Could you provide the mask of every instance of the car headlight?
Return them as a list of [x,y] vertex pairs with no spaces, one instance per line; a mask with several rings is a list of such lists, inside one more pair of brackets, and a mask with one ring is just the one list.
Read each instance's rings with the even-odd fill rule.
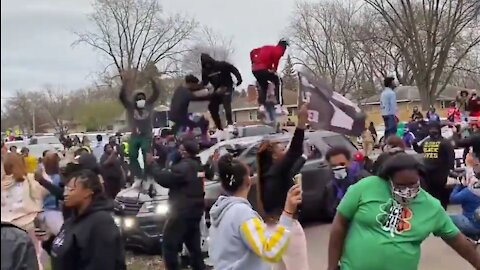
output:
[[112,217],[114,218],[115,225],[116,224],[119,228],[121,225],[121,218],[117,216]]
[[169,211],[169,206],[167,202],[166,201],[156,202],[148,201],[150,202],[145,202],[142,206],[139,211],[139,213],[155,213],[161,215],[166,215]]
[[129,229],[133,227],[135,223],[135,220],[132,218],[126,218],[123,220],[123,224],[125,229]]

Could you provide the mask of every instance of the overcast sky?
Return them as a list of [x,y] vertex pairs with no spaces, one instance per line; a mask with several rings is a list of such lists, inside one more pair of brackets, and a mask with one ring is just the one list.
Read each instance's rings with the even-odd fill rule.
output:
[[[46,84],[62,86],[68,89],[76,89],[90,84],[96,77],[97,72],[101,71],[108,63],[105,58],[88,47],[70,46],[75,39],[74,30],[80,31],[89,25],[86,14],[93,12],[89,0],[1,0],[1,83],[2,97],[17,89],[36,89]],[[235,52],[233,63],[237,66],[244,77],[244,85],[253,82],[249,62],[249,51],[253,48],[266,44],[274,44],[284,35],[284,31],[294,6],[295,0],[243,0],[239,1],[223,0],[161,0],[166,13],[182,12],[194,16],[200,23],[210,27],[226,36],[233,37]]]

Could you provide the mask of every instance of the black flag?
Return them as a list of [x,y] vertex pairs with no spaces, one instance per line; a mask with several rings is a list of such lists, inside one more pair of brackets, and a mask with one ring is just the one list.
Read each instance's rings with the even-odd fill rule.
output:
[[348,135],[360,136],[365,128],[366,115],[360,109],[360,108],[348,99],[336,92],[323,80],[309,78],[305,75],[299,73],[299,106],[305,102],[308,102],[309,116],[310,126],[314,129],[328,130]]

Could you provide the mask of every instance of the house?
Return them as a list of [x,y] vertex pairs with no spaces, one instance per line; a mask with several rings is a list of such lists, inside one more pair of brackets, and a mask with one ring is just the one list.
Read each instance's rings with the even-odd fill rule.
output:
[[[242,97],[240,96],[233,99],[232,105],[233,121],[240,125],[256,124],[261,123],[258,117],[258,106],[256,94],[256,90],[249,86],[246,97]],[[290,90],[284,90],[283,92],[284,106],[288,109],[289,113],[284,119],[281,119],[281,122],[286,122],[288,118],[295,122],[296,120],[296,115],[298,96],[298,92]]]
[[[413,110],[416,105],[420,109],[425,116],[427,112],[422,110],[422,108],[418,88],[415,86],[401,86],[395,89],[397,100],[398,116],[401,121],[409,121]],[[450,102],[455,100],[458,91],[465,90],[469,90],[464,88],[452,86],[447,86],[445,89],[437,98],[434,106],[441,117],[446,117],[446,112]],[[379,94],[372,97],[368,98],[361,102],[360,106],[367,115],[367,122],[371,121],[377,124],[383,124],[383,120],[381,115],[379,98],[380,94]]]

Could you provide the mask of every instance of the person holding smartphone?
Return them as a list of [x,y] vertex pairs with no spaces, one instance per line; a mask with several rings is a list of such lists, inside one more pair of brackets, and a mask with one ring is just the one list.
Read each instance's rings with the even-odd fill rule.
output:
[[[298,113],[298,123],[290,144],[287,151],[282,144],[271,141],[264,141],[260,146],[257,155],[257,171],[258,178],[257,189],[259,200],[259,208],[267,224],[273,229],[281,217],[288,191],[294,184],[293,178],[297,174],[291,172],[292,167],[296,164],[303,155],[305,131],[308,120],[308,113],[307,104],[303,104]],[[291,229],[292,236],[290,243],[282,257],[282,259],[278,266],[284,269],[307,270],[309,269],[305,234],[302,227],[298,221],[294,219],[294,223]]]

